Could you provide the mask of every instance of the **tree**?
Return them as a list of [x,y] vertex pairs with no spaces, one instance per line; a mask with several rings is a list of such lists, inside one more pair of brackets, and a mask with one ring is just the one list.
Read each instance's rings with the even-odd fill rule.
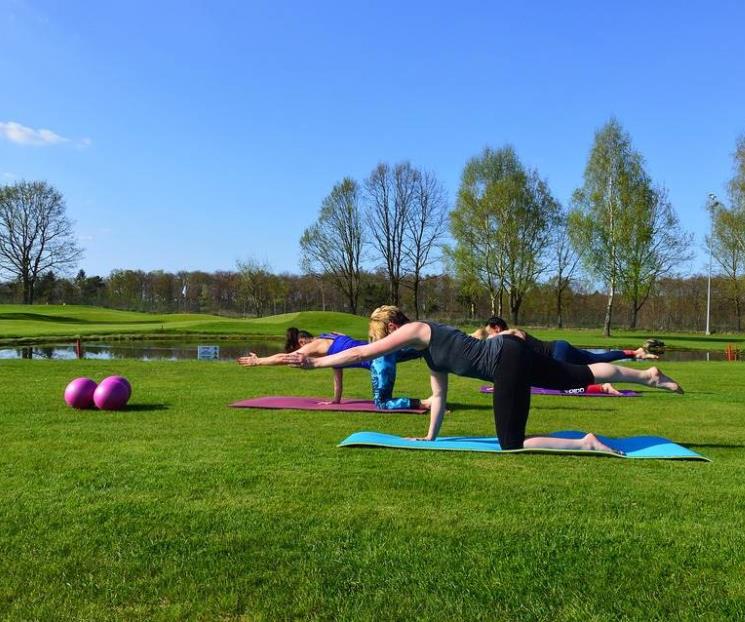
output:
[[573,281],[581,260],[581,255],[574,247],[569,238],[567,213],[562,213],[557,220],[552,232],[551,248],[553,255],[552,264],[555,276],[551,280],[553,285],[556,307],[556,320],[558,328],[563,328],[563,316],[564,294]]
[[632,148],[630,136],[614,118],[596,133],[584,174],[584,184],[573,193],[574,208],[569,217],[570,234],[574,245],[582,254],[584,263],[590,273],[605,284],[608,290],[603,332],[605,336],[610,336],[614,299],[620,284],[622,252],[632,244],[630,233],[632,229],[633,210],[628,208],[636,203],[647,200],[650,182],[644,170],[642,156]]
[[405,249],[406,228],[410,221],[410,213],[420,186],[420,172],[413,168],[409,162],[403,162],[392,167],[386,163],[379,163],[364,183],[367,204],[366,219],[372,242],[382,260],[389,283],[389,303],[396,305],[400,305],[400,286],[403,275],[407,272]]
[[522,168],[513,149],[508,147],[495,151],[487,148],[481,155],[468,161],[463,171],[455,208],[450,215],[450,229],[455,242],[455,247],[447,251],[462,279],[475,280],[487,290],[492,314],[503,314],[503,293],[506,288],[506,263],[499,238],[500,226],[503,220],[498,195],[505,194],[504,188],[512,177],[520,173]]
[[538,278],[549,268],[545,258],[550,242],[551,234],[561,209],[551,194],[547,182],[538,175],[537,171],[531,170],[521,177],[523,185],[508,204],[509,210],[500,230],[500,237],[503,241],[507,264],[506,275],[509,294],[511,317],[514,324],[519,324],[519,312],[526,296],[535,285]]
[[24,304],[33,304],[36,284],[41,275],[49,271],[64,272],[74,267],[83,253],[76,242],[71,223],[66,214],[66,208],[62,195],[54,188],[45,182],[22,182],[0,188],[0,269],[19,281],[22,287]]
[[423,270],[436,259],[431,255],[438,243],[444,236],[448,204],[445,190],[432,172],[424,171],[416,174],[414,199],[409,211],[404,234],[404,252],[411,274],[415,318],[419,320],[420,301],[419,296]]
[[[733,155],[734,163],[733,170],[734,168],[733,176],[729,182],[727,189],[732,208],[740,215],[745,213],[745,133],[737,138],[736,149]],[[735,233],[739,245],[742,252],[745,253],[745,230],[741,227]]]
[[692,235],[682,231],[677,215],[667,197],[666,188],[654,188],[650,186],[629,206],[630,212],[628,237],[629,243],[619,250],[619,278],[620,288],[630,303],[629,310],[630,314],[629,329],[636,329],[639,311],[646,302],[654,287],[662,277],[670,275],[676,266],[692,257],[691,251]]
[[329,277],[344,292],[351,313],[357,313],[360,288],[361,258],[364,238],[359,201],[359,190],[357,182],[347,177],[333,187],[332,191],[322,202],[319,218],[312,226],[305,230],[300,240],[301,254],[301,266],[306,272]]
[[742,330],[742,306],[743,274],[745,274],[745,135],[738,138],[734,155],[734,171],[727,187],[730,204],[729,208],[718,201],[713,201],[710,206],[712,221],[712,236],[706,239],[711,248],[712,256],[721,268],[726,281],[730,300],[734,304],[736,328],[738,332]]
[[[267,263],[263,263],[251,258],[244,261],[238,261],[237,265],[240,277],[239,296],[243,303],[244,314],[248,307],[251,307],[257,317],[263,316],[272,299],[272,281],[274,276],[271,272],[271,268]],[[203,287],[205,300],[200,306],[205,306],[209,301],[209,292],[206,283]]]
[[546,268],[544,256],[552,227],[558,213],[558,203],[551,195],[546,182],[533,170],[527,171],[520,162],[513,148],[508,146],[495,151],[487,148],[481,155],[469,161],[463,171],[456,207],[450,215],[451,232],[457,245],[448,252],[459,275],[475,278],[489,293],[491,312],[502,315],[503,293],[507,291],[513,322],[518,323],[520,309],[526,295]]

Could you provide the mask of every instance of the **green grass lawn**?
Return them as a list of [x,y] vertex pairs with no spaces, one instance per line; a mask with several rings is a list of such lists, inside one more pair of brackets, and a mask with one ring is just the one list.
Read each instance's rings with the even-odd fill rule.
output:
[[[367,321],[365,317],[333,312],[300,312],[253,319],[235,319],[203,314],[155,314],[113,310],[98,307],[47,305],[0,305],[0,343],[83,337],[89,339],[155,336],[177,337],[192,335],[229,336],[282,336],[288,327],[293,326],[303,328],[317,334],[327,331],[344,332],[358,338],[365,338],[367,334]],[[536,327],[529,330],[541,339],[565,339],[578,346],[638,347],[648,337],[662,338],[669,347],[685,349],[704,349],[723,350],[730,342],[741,349],[745,345],[745,336],[729,334],[706,335],[689,333],[657,333],[643,330],[633,331],[616,330],[611,338],[603,337],[600,330],[576,329],[555,329]],[[469,332],[477,326],[462,326]]]
[[[0,620],[275,620],[279,619],[430,620],[731,620],[745,618],[745,398],[741,363],[677,363],[662,367],[689,391],[683,396],[649,391],[640,399],[535,398],[529,425],[531,434],[577,428],[611,435],[654,434],[668,437],[712,459],[712,463],[628,460],[580,456],[506,455],[337,448],[335,443],[356,430],[373,430],[406,435],[426,433],[425,416],[234,410],[225,407],[232,400],[265,394],[330,395],[330,373],[277,368],[242,369],[228,362],[0,361]],[[127,375],[135,388],[130,408],[122,412],[75,411],[63,405],[62,392],[69,379],[85,374],[97,379],[116,372]],[[477,393],[478,381],[453,377],[443,435],[492,435],[490,398]],[[425,365],[417,362],[400,366],[398,393],[424,397],[429,386]],[[369,376],[362,370],[347,373],[347,395],[368,396]]]

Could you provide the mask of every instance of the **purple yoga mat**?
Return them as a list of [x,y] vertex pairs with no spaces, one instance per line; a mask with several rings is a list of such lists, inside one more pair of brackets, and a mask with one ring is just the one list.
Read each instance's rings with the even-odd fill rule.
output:
[[[621,395],[613,395],[605,393],[588,393],[581,390],[568,390],[567,392],[559,390],[535,387],[531,387],[531,395],[571,396],[580,397],[640,397],[641,393],[631,390],[621,390]],[[480,393],[493,393],[493,387],[490,385],[485,385],[480,388]]]
[[344,399],[338,404],[319,404],[329,398],[311,397],[276,396],[269,396],[238,401],[229,406],[236,408],[281,409],[324,411],[396,413],[424,414],[428,411],[424,408],[412,409],[379,410],[371,400],[349,399]]

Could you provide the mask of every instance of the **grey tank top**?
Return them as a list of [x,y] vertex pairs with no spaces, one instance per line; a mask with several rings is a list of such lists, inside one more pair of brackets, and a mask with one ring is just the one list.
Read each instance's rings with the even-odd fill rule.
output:
[[424,352],[424,357],[430,369],[437,372],[453,373],[459,375],[489,381],[494,379],[502,348],[503,338],[498,336],[485,340],[480,340],[470,336],[452,327],[432,322],[425,322],[431,328],[431,339],[428,347]]

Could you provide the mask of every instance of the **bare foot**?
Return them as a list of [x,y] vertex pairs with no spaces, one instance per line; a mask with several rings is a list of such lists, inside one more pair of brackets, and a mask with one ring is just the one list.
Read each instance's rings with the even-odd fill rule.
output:
[[587,450],[607,452],[622,456],[625,455],[623,451],[615,449],[602,443],[594,434],[588,433],[582,440],[582,448]]
[[428,399],[424,399],[420,400],[420,403],[421,407],[426,408],[428,411],[431,407],[431,398],[426,398]]
[[634,351],[634,355],[635,359],[642,360],[655,360],[659,359],[659,356],[651,353],[647,351],[642,347],[641,347]]
[[671,378],[663,373],[656,367],[652,367],[647,370],[648,376],[648,385],[654,387],[682,394],[684,393],[683,388]]
[[621,391],[617,390],[611,383],[605,383],[601,385],[601,386],[603,393],[616,396],[621,395]]

